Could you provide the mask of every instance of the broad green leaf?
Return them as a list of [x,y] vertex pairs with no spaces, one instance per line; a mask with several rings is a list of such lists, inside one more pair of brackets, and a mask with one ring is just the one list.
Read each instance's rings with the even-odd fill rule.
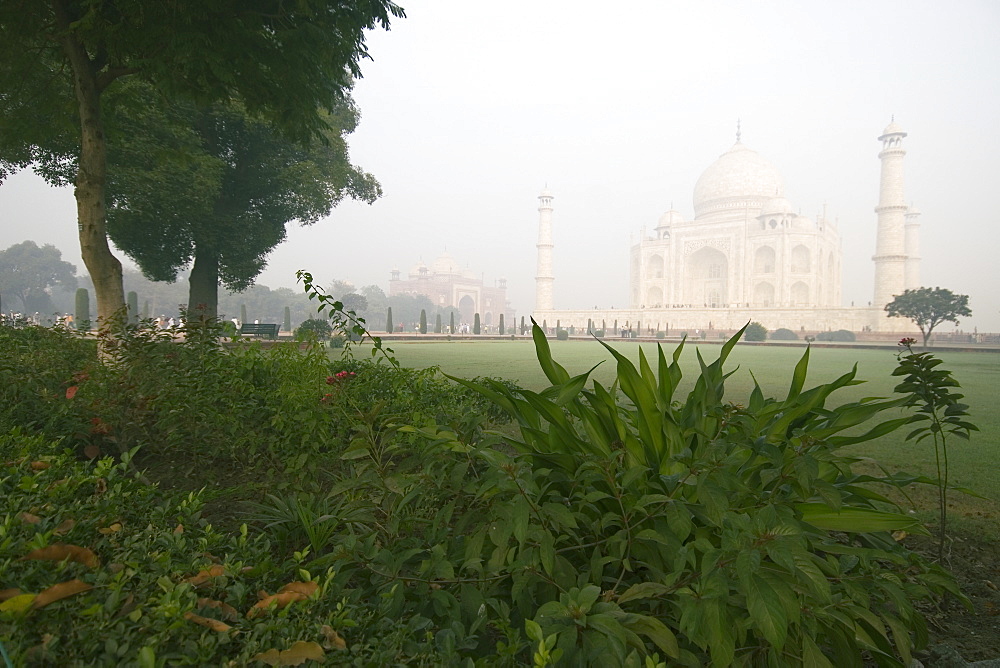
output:
[[916,519],[907,515],[864,508],[842,508],[838,511],[823,503],[801,503],[794,506],[802,515],[803,521],[825,530],[865,533],[902,530],[921,535],[930,535],[929,531]]
[[676,659],[680,658],[680,651],[676,635],[662,622],[653,616],[639,615],[624,623],[628,629],[636,633],[647,636],[656,646],[670,657]]
[[760,630],[765,639],[779,650],[783,649],[787,634],[788,623],[783,606],[777,594],[766,580],[755,574],[751,574],[741,580],[744,584],[747,603],[747,609],[753,626]]
[[640,582],[632,586],[619,596],[617,600],[619,604],[638,599],[653,598],[667,594],[671,592],[673,588],[667,586],[656,582]]

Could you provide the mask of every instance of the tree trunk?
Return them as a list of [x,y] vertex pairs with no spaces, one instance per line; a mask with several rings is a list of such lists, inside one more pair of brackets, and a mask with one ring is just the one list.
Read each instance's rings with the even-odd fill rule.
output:
[[99,326],[110,323],[114,318],[120,316],[125,302],[121,263],[110,251],[106,231],[106,140],[101,112],[101,94],[95,66],[81,43],[69,30],[70,18],[62,3],[57,0],[52,4],[63,32],[62,46],[70,62],[81,123],[81,146],[75,188],[81,254],[94,285]]
[[218,282],[219,266],[217,253],[198,244],[195,251],[195,257],[189,280],[188,323],[192,323],[207,320],[215,320],[218,316]]

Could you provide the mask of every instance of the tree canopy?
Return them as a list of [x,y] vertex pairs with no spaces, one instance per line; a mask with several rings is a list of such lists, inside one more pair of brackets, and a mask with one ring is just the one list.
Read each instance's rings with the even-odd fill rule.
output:
[[285,238],[287,223],[313,224],[347,196],[371,203],[382,191],[375,178],[350,164],[345,136],[355,128],[358,114],[348,97],[327,120],[328,127],[319,138],[292,141],[267,122],[249,116],[241,105],[230,104],[201,109],[189,104],[173,105],[167,113],[151,113],[146,109],[126,110],[109,119],[108,125],[118,140],[109,151],[112,178],[109,183],[108,233],[113,242],[135,260],[147,275],[157,280],[174,280],[179,270],[192,263],[188,307],[214,319],[217,314],[218,284],[236,292],[248,288],[266,265],[267,255]]
[[61,252],[53,245],[47,244],[40,247],[33,241],[27,240],[0,252],[0,294],[19,299],[21,310],[26,313],[38,311],[48,314],[50,306],[50,289],[54,287],[69,289],[76,287],[76,267],[72,264],[62,260]]
[[927,343],[931,333],[935,327],[943,322],[958,323],[958,318],[971,316],[972,312],[968,306],[969,295],[957,295],[949,290],[938,287],[932,288],[923,287],[907,290],[902,294],[897,296],[884,308],[890,317],[904,317],[910,319],[920,329],[923,339],[923,347],[927,348]]
[[167,3],[112,0],[52,0],[44,3],[15,0],[0,4],[0,182],[11,172],[38,163],[42,176],[60,175],[72,164],[82,257],[94,282],[99,320],[111,318],[124,302],[121,264],[111,251],[107,240],[106,207],[108,175],[105,100],[132,77],[146,82],[165,100],[184,99],[201,106],[233,102],[242,104],[248,114],[273,122],[288,136],[299,139],[319,137],[328,127],[327,113],[337,109],[354,79],[360,76],[360,61],[368,56],[364,31],[388,26],[391,18],[405,15],[391,0],[299,0],[293,3],[269,0],[249,4],[241,0],[176,0]]

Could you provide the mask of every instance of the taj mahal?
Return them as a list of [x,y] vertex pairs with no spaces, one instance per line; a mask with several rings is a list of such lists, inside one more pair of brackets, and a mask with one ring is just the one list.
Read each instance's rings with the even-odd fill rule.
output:
[[903,168],[905,131],[894,121],[879,135],[881,172],[876,212],[873,298],[869,306],[841,306],[842,242],[835,222],[823,212],[814,219],[799,214],[784,194],[783,176],[768,160],[742,143],[738,125],[735,144],[700,174],[693,193],[693,217],[689,220],[672,208],[660,217],[651,233],[646,228],[630,249],[629,309],[555,310],[553,255],[553,194],[547,189],[539,194],[535,321],[577,328],[611,326],[613,321],[638,332],[706,329],[735,330],[753,319],[771,330],[779,328],[809,331],[845,329],[853,331],[909,331],[909,322],[887,318],[883,307],[906,289],[920,287],[919,211],[906,205]]

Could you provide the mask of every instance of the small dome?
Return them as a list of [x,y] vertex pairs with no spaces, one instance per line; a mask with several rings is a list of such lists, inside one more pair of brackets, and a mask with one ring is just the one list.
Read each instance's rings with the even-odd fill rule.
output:
[[436,275],[443,274],[447,275],[460,273],[460,268],[456,260],[446,251],[436,259],[435,259],[431,266],[432,272]]
[[815,224],[809,217],[801,215],[797,215],[793,217],[792,224],[793,229],[811,229],[815,228]]
[[410,275],[413,276],[427,273],[427,265],[422,261],[420,261],[412,267],[410,271]]
[[696,218],[713,211],[746,207],[758,207],[767,200],[783,194],[783,179],[779,171],[770,162],[738,141],[730,150],[722,155],[702,173],[696,184],[694,192],[694,209]]
[[539,197],[543,197],[552,198],[553,196],[552,192],[551,192],[547,187],[542,190],[540,195],[539,196]]
[[775,215],[791,214],[795,212],[790,201],[783,197],[774,197],[765,202],[759,215],[761,217]]
[[908,136],[907,134],[898,123],[893,120],[883,131],[883,133],[877,139],[882,140],[891,135],[898,135],[902,137]]
[[684,222],[683,216],[677,211],[672,209],[671,210],[663,214],[658,221],[657,228],[668,227],[675,224]]

